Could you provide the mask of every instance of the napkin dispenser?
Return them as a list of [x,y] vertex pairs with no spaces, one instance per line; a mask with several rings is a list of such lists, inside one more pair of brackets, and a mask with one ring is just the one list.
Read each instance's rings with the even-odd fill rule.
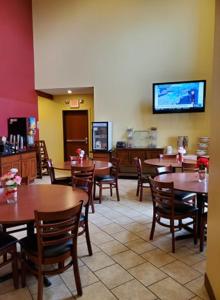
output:
[[116,148],[126,148],[127,145],[125,141],[117,141],[116,146]]

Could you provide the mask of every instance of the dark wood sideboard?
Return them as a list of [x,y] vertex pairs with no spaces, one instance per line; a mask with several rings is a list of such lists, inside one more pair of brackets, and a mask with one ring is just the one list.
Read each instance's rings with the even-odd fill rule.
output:
[[6,155],[0,156],[0,176],[1,176],[6,173],[12,168],[17,168],[18,170],[18,174],[23,177],[28,177],[28,181],[31,182],[36,178],[37,171],[36,156],[36,151],[28,151],[26,152],[18,153],[10,155]]
[[144,174],[153,175],[155,174],[155,168],[144,164],[144,160],[154,158],[158,158],[160,154],[164,153],[164,148],[116,148],[112,153],[112,155],[118,157],[120,160],[120,177],[123,178],[136,178],[137,176],[137,171],[134,162],[134,158],[137,157],[141,158],[142,162],[143,172]]

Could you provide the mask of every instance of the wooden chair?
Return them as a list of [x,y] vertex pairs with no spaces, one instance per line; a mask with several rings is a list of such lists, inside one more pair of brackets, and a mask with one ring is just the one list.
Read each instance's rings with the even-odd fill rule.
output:
[[87,244],[88,251],[90,256],[93,254],[92,251],[91,240],[90,242],[89,225],[88,220],[89,210],[90,200],[92,196],[93,182],[91,179],[82,177],[74,176],[73,177],[72,181],[73,183],[73,187],[81,188],[88,193],[88,201],[84,206],[84,212],[81,213],[80,219],[78,236],[79,236],[85,233],[86,240]]
[[[80,168],[82,167],[77,167],[73,165],[72,164],[71,169],[72,183],[74,187],[76,180],[76,178],[80,178],[89,179],[92,183],[92,187],[93,189],[94,179],[95,168],[95,164],[94,162],[93,166],[86,167]],[[91,206],[92,212],[93,214],[95,211],[93,197],[92,191],[91,194],[89,196],[89,205]],[[80,187],[88,192],[88,185],[86,182],[84,185],[83,183]]]
[[52,161],[51,159],[48,159],[47,162],[49,175],[51,180],[51,184],[68,185],[72,186],[72,181],[71,176],[61,177],[57,177],[56,179],[55,174],[55,170],[53,166]]
[[114,188],[116,189],[117,201],[120,201],[119,191],[118,184],[118,177],[120,165],[120,161],[118,158],[114,157],[112,157],[111,160],[112,166],[110,171],[110,175],[96,176],[95,175],[94,182],[94,200],[95,198],[96,190],[96,186],[100,187],[99,188],[99,203],[101,203],[102,199],[102,193],[103,189],[110,189],[110,194],[112,197],[112,189]]
[[182,162],[182,172],[193,172],[197,171],[196,165],[196,161],[195,163],[190,163]]
[[39,140],[35,142],[35,145],[37,157],[37,172],[38,178],[42,178],[43,175],[47,175],[49,174],[48,169],[47,161],[49,158],[47,150],[45,141],[43,140]]
[[[0,266],[0,268],[10,263],[12,264],[12,271],[14,288],[17,289],[19,286],[18,275],[18,271],[17,252],[16,247],[17,239],[14,237],[9,235],[9,234],[2,232],[0,232],[0,256],[3,256],[3,261],[1,261]],[[11,256],[9,257],[8,258],[8,253]]]
[[[77,257],[77,241],[79,221],[82,207],[82,202],[75,207],[63,211],[53,212],[43,212],[35,211],[36,234],[24,238],[19,241],[21,248],[21,269],[22,287],[25,287],[26,283],[26,270],[28,270],[38,278],[38,300],[43,299],[43,277],[46,275],[53,275],[62,273],[72,266],[74,271],[76,287],[78,296],[82,295],[82,290]],[[54,265],[52,269],[44,268],[50,265]],[[71,260],[66,261],[69,257]]]
[[208,210],[208,200],[207,196],[204,195],[204,200],[203,209],[201,217],[200,232],[200,251],[202,252],[204,249],[205,234],[207,231],[207,226]]
[[148,177],[143,175],[142,168],[142,163],[140,158],[136,157],[135,156],[134,160],[137,172],[137,187],[136,196],[139,196],[139,201],[142,201],[143,199],[143,189],[145,188],[149,188],[149,182]]
[[[187,202],[179,201],[175,196],[174,191],[173,182],[158,182],[151,178],[149,178],[153,204],[153,218],[150,236],[150,240],[154,240],[153,239],[155,228],[156,223],[169,228],[172,235],[172,252],[175,253],[175,229],[181,229],[189,225],[193,224],[194,241],[195,245],[197,242],[197,213],[198,209],[195,206],[193,201],[193,206]],[[188,222],[183,225],[181,220],[189,218],[193,220]],[[162,218],[170,220],[169,224],[161,221]],[[178,220],[178,225],[175,225],[175,220]],[[194,201],[196,199],[192,198],[191,200]]]

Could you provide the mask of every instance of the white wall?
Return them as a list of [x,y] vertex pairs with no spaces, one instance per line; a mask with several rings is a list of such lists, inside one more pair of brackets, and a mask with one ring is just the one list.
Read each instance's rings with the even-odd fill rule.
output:
[[214,15],[214,0],[110,0],[33,0],[34,43],[35,53],[36,89],[51,88],[94,86],[95,121],[113,120],[114,141],[124,139],[126,127],[133,127],[137,130],[142,130],[154,126],[158,127],[158,146],[164,146],[168,144],[176,145],[176,136],[181,135],[189,135],[191,150],[195,150],[198,137],[209,134],[209,107],[206,113],[157,115],[151,114],[152,88],[152,82],[199,79],[207,79],[208,92],[207,97],[207,104],[210,100],[213,41]]

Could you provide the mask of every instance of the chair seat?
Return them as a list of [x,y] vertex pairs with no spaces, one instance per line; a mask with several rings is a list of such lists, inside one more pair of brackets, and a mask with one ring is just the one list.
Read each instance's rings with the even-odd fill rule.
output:
[[17,239],[16,238],[12,236],[7,234],[8,233],[0,232],[0,249],[1,251],[3,247],[4,248],[8,246],[10,246],[16,243],[17,241]]
[[71,177],[58,177],[57,179],[56,177],[54,184],[68,185],[72,186],[72,181]]
[[174,191],[175,198],[178,200],[184,200],[191,199],[197,195],[194,193],[188,192],[178,191]]
[[[174,212],[175,215],[180,215],[192,213],[192,214],[198,210],[197,208],[191,205],[184,204],[180,202],[181,203],[175,203]],[[171,211],[170,208],[163,206],[165,207],[157,207],[157,211],[162,214],[169,215],[170,215]]]
[[[45,257],[49,258],[50,257],[55,257],[63,254],[67,252],[71,249],[72,245],[72,244],[71,240],[68,240],[68,241],[58,245],[53,245],[45,247],[44,256]],[[37,256],[38,247],[37,246],[37,235],[35,234],[33,235],[28,237],[22,238],[19,242],[24,250],[31,254],[32,255]]]
[[103,176],[97,176],[95,177],[95,181],[102,182],[100,181],[105,182],[114,181],[115,179],[115,177],[110,175],[105,175]]

